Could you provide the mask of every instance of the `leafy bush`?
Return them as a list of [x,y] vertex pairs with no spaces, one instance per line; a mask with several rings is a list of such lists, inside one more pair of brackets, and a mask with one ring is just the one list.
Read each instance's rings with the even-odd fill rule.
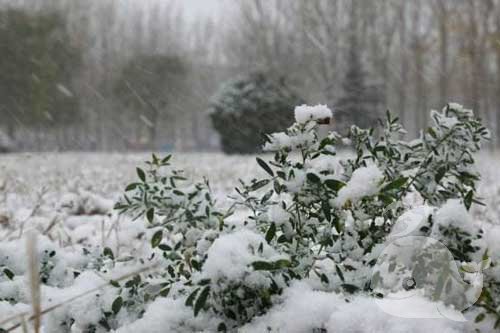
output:
[[[195,316],[201,311],[211,312],[221,319],[220,330],[239,327],[256,316],[264,313],[279,299],[279,295],[294,280],[310,279],[323,289],[347,294],[361,292],[383,297],[385,292],[401,289],[405,284],[392,285],[384,280],[383,271],[374,269],[383,250],[400,223],[415,215],[417,223],[408,233],[434,239],[445,244],[464,273],[476,262],[488,260],[488,252],[481,240],[483,233],[465,218],[473,203],[481,203],[476,196],[476,186],[479,176],[474,170],[474,154],[489,134],[471,112],[456,104],[449,104],[440,112],[432,111],[433,125],[415,141],[402,141],[403,127],[388,113],[379,138],[374,137],[373,130],[364,130],[353,126],[348,137],[344,138],[333,132],[323,138],[318,137],[319,122],[332,113],[324,106],[296,108],[296,123],[284,132],[268,135],[264,150],[276,152],[272,161],[256,160],[269,177],[240,184],[231,209],[219,213],[209,193],[208,185],[194,185],[195,192],[179,191],[168,179],[177,177],[178,170],[162,178],[157,176],[162,163],[155,156],[151,165],[152,182],[139,170],[140,183],[130,185],[128,190],[135,191],[118,206],[123,211],[133,210],[146,215],[153,225],[164,227],[168,237],[180,237],[178,243],[162,241],[157,232],[153,238],[153,247],[160,245],[170,277],[166,281],[170,288],[186,298],[185,304],[193,307]],[[446,299],[450,305],[458,306],[450,272],[433,271],[435,278],[428,278],[419,287],[430,292],[429,297],[440,297],[444,285],[451,296]],[[414,263],[390,272],[400,283],[409,272],[418,279],[418,273],[436,263],[421,254],[413,253]],[[337,163],[335,146],[340,140],[351,143],[356,154]],[[250,212],[242,225],[229,227],[225,221],[239,206]],[[410,197],[424,206],[425,214],[418,215],[407,202]],[[494,302],[491,296],[478,304],[494,309],[485,302]],[[452,214],[458,210],[463,216],[458,218]],[[459,306],[471,300],[461,298]],[[184,270],[181,280],[175,273]],[[174,248],[178,255],[170,254]],[[399,264],[392,258],[392,265]],[[372,277],[375,270],[376,282]]]
[[[194,184],[170,164],[170,156],[161,159],[154,154],[146,169],[137,168],[138,181],[127,186],[125,193],[116,206],[119,211],[138,219],[144,217],[149,246],[135,258],[117,258],[109,248],[84,248],[84,256],[73,265],[57,248],[44,246],[39,254],[41,281],[46,287],[68,285],[68,280],[75,279],[75,284],[106,278],[113,288],[100,289],[68,307],[61,307],[51,313],[46,328],[52,332],[68,332],[77,328],[84,332],[104,332],[121,328],[141,320],[148,326],[173,311],[159,331],[235,331],[256,318],[280,307],[291,290],[297,290],[298,280],[331,296],[334,302],[358,302],[360,295],[383,299],[416,289],[423,297],[456,314],[466,309],[478,323],[488,318],[497,328],[500,322],[500,278],[495,245],[484,239],[485,233],[480,226],[473,223],[469,211],[474,203],[482,204],[475,191],[479,175],[474,169],[474,155],[489,134],[472,112],[456,104],[449,104],[440,112],[432,111],[433,126],[423,132],[419,139],[407,142],[402,139],[404,130],[389,113],[377,138],[372,131],[352,127],[348,138],[333,132],[321,138],[317,131],[332,112],[325,106],[295,108],[296,123],[283,132],[268,135],[264,149],[275,153],[271,160],[256,159],[266,176],[242,182],[224,210],[213,198],[208,180]],[[7,292],[0,293],[0,302],[19,303],[19,277],[25,268],[16,264],[14,247],[10,246],[0,258],[0,282]],[[105,274],[114,269],[123,269],[126,260],[139,261],[139,270],[117,278]],[[340,141],[351,144],[353,153],[341,158],[337,155],[336,146]],[[319,321],[313,330],[324,332],[326,323]],[[280,327],[267,327],[271,332]],[[75,278],[66,273],[73,270]]]
[[301,103],[301,99],[289,87],[283,80],[277,80],[265,73],[257,72],[227,83],[221,89],[214,97],[210,110],[210,114],[213,125],[219,134],[223,151],[230,154],[239,153],[247,154],[258,152],[263,143],[262,134],[271,133],[288,126],[293,122],[293,118],[289,111],[294,106]]

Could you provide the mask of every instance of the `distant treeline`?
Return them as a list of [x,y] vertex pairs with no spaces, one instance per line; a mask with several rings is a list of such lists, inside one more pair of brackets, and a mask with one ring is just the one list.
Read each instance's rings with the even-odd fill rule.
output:
[[[284,77],[289,85],[308,103],[325,103],[337,109],[340,117],[357,112],[351,119],[366,120],[383,113],[386,108],[399,115],[411,135],[428,122],[428,109],[441,107],[448,101],[457,102],[475,110],[489,126],[496,138],[500,138],[500,0],[374,0],[250,0],[228,1],[226,11],[213,18],[187,19],[175,0],[122,1],[108,0],[76,1],[72,0],[0,1],[0,129],[9,135],[19,150],[122,150],[127,149],[204,150],[217,149],[218,143],[207,113],[211,98],[223,82],[239,75],[257,70]],[[499,146],[500,140],[494,138],[494,145]]]

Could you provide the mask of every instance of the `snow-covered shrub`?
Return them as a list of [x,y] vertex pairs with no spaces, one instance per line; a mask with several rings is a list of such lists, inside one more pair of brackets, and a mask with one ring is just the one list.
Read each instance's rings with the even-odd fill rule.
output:
[[[265,149],[275,154],[257,158],[263,177],[242,182],[226,205],[216,203],[208,182],[194,183],[170,164],[170,156],[160,159],[155,154],[144,169],[137,168],[138,181],[129,185],[115,208],[137,220],[111,215],[105,217],[113,227],[103,234],[102,243],[92,241],[72,244],[72,250],[63,247],[50,237],[40,237],[38,251],[41,292],[44,296],[43,309],[54,306],[44,317],[43,330],[53,332],[128,332],[263,331],[317,332],[364,331],[374,320],[372,330],[425,331],[424,326],[390,316],[393,310],[411,312],[411,307],[385,306],[397,297],[412,298],[418,305],[438,309],[440,314],[458,315],[463,309],[487,330],[499,322],[500,284],[497,226],[476,225],[469,214],[472,203],[481,203],[476,196],[476,182],[480,178],[474,167],[474,155],[488,134],[471,112],[451,103],[440,112],[433,112],[434,124],[416,140],[403,141],[404,130],[389,114],[378,133],[353,127],[345,139],[334,132],[320,136],[318,129],[333,113],[325,106],[300,106],[295,109],[296,123],[282,132],[268,135]],[[26,253],[18,249],[18,240],[0,243],[0,309],[9,315],[15,309],[24,310],[30,302]],[[95,200],[78,201],[82,194],[64,200],[61,212],[73,217]],[[120,234],[132,245],[124,250],[103,238],[109,231],[131,227]],[[340,142],[352,145],[353,153],[337,156],[336,145]],[[359,321],[346,320],[362,311],[371,313]],[[64,222],[74,228],[87,217],[79,215],[76,221]],[[100,222],[93,217],[87,223]]]
[[[162,278],[161,288],[157,291],[157,295],[167,295],[172,288],[177,293],[182,295],[191,290],[191,286],[195,276],[200,272],[203,265],[207,258],[207,251],[220,232],[224,229],[224,216],[215,206],[208,182],[192,184],[183,175],[183,171],[174,169],[169,162],[171,155],[160,159],[154,154],[152,160],[147,163],[150,168],[145,171],[137,167],[139,182],[130,184],[126,189],[126,193],[115,207],[122,212],[132,214],[137,218],[145,215],[154,233],[150,242],[153,253],[151,259],[157,256],[156,261],[164,270],[155,278]],[[147,284],[138,284],[138,288],[144,288]],[[183,285],[187,282],[187,288]]]
[[357,159],[348,162],[351,169],[364,165],[366,159],[373,160],[384,169],[384,173],[388,176],[407,180],[404,193],[413,188],[419,193],[427,203],[439,205],[449,198],[462,198],[468,210],[474,201],[475,193],[475,185],[479,177],[473,166],[474,162],[473,154],[479,150],[482,142],[489,137],[489,132],[473,114],[471,110],[464,109],[461,105],[450,103],[441,112],[431,111],[432,126],[422,133],[419,139],[407,142],[401,140],[401,135],[405,133],[397,118],[392,118],[389,114],[384,124],[384,130],[380,140],[374,140],[371,130],[360,130],[353,127],[350,137],[357,152]]
[[[417,235],[434,238],[445,244],[459,263],[483,260],[485,248],[480,246],[481,231],[472,224],[467,212],[473,202],[479,202],[476,198],[476,181],[480,178],[473,168],[473,154],[480,149],[480,143],[488,137],[488,132],[473,116],[472,112],[454,104],[449,104],[440,112],[432,111],[433,125],[417,140],[406,142],[400,137],[405,133],[397,120],[388,115],[380,138],[375,137],[372,130],[363,130],[353,126],[348,138],[356,153],[354,157],[340,161],[341,169],[336,171],[334,160],[335,145],[341,138],[334,132],[321,139],[317,135],[318,122],[324,115],[324,107],[320,106],[309,116],[302,115],[310,109],[296,108],[296,123],[285,132],[270,135],[265,149],[275,152],[274,159],[268,163],[258,158],[259,163],[271,177],[259,180],[255,179],[240,190],[240,204],[247,206],[254,214],[253,218],[271,246],[290,257],[291,264],[285,277],[304,279],[315,275],[326,289],[351,293],[358,291],[375,292],[372,279],[373,268],[383,248],[388,246],[389,236],[396,222],[411,208],[404,202],[412,195],[420,197],[420,204],[427,205],[430,212],[422,225],[416,225],[408,234],[418,228]],[[424,267],[412,264],[404,273],[426,270],[434,261],[429,259]],[[451,280],[445,275],[443,284]],[[432,284],[438,281],[425,281]]]
[[280,271],[289,266],[289,259],[268,245],[263,235],[250,230],[240,230],[223,236],[216,240],[208,252],[208,257],[202,270],[201,279],[210,283],[204,290],[210,291],[207,303],[213,311],[225,320],[226,326],[240,325],[265,312],[272,304],[271,295],[283,285],[283,281],[276,279],[273,272]]
[[[154,252],[151,258],[157,255],[156,262],[163,269],[153,277],[161,280],[161,287],[156,296],[170,294],[174,297],[184,297],[186,306],[193,306],[196,316],[203,307],[209,309],[232,325],[245,323],[255,316],[261,313],[271,305],[270,295],[265,295],[266,290],[277,285],[270,273],[260,267],[263,264],[265,269],[270,262],[278,269],[288,266],[288,258],[280,254],[267,244],[264,236],[249,230],[230,233],[234,226],[225,225],[224,220],[233,213],[233,208],[223,213],[218,210],[212,198],[208,182],[192,184],[184,178],[181,170],[173,169],[169,163],[170,155],[161,160],[154,155],[152,161],[148,162],[149,170],[136,169],[140,181],[129,185],[123,198],[115,207],[119,210],[137,217],[145,216],[154,232],[151,241],[151,247]],[[140,285],[143,290],[147,285]]]
[[[480,177],[474,169],[474,154],[479,150],[481,142],[488,138],[488,132],[470,111],[456,104],[449,104],[440,112],[432,111],[433,125],[416,140],[403,142],[404,130],[389,113],[378,138],[373,131],[352,127],[348,137],[342,138],[335,131],[321,138],[318,133],[319,125],[330,119],[333,113],[325,106],[300,106],[295,109],[296,123],[285,131],[268,135],[264,150],[275,152],[273,160],[267,162],[257,157],[257,162],[269,176],[263,179],[253,179],[237,188],[238,197],[227,213],[218,212],[210,198],[208,186],[196,185],[197,190],[182,200],[176,199],[176,186],[167,179],[160,177],[156,168],[163,168],[162,162],[155,156],[151,165],[155,167],[147,173],[137,170],[142,183],[133,184],[127,189],[134,191],[119,208],[145,214],[153,225],[167,228],[169,237],[178,236],[178,243],[163,244],[166,251],[177,247],[179,257],[164,255],[166,261],[178,260],[177,265],[167,264],[172,279],[168,281],[169,288],[186,297],[186,305],[193,306],[195,315],[204,309],[221,318],[220,329],[238,327],[270,309],[280,298],[280,294],[295,280],[306,280],[323,290],[346,294],[361,292],[381,297],[385,294],[418,287],[430,292],[423,294],[432,299],[446,299],[448,305],[461,306],[477,299],[474,288],[457,289],[453,283],[458,279],[470,282],[474,262],[484,262],[488,257],[481,230],[472,223],[467,211],[474,202],[480,203],[476,197],[476,182]],[[416,236],[437,240],[406,254],[410,260],[402,262],[384,252],[384,248],[390,247],[396,236]],[[425,256],[426,251],[446,249],[443,258],[458,262],[460,273],[435,269],[435,258]],[[236,207],[243,207],[250,213],[243,223],[244,230],[235,231],[224,223],[226,217],[232,214]],[[353,144],[354,156],[339,161],[336,157],[336,144],[340,141]],[[160,245],[162,231],[158,231],[152,239],[153,247]],[[175,273],[193,265],[196,271],[182,274]],[[469,293],[470,297],[455,299],[458,291]],[[421,210],[414,210],[408,200],[417,201]],[[419,272],[430,272],[430,278],[419,279]],[[408,287],[408,276],[420,285]],[[170,178],[179,177],[179,171],[171,171]],[[444,289],[449,294],[447,298],[441,295]],[[146,174],[154,178],[148,183]],[[200,235],[210,235],[207,241]]]
[[[404,130],[389,113],[378,138],[373,131],[353,127],[346,139],[333,132],[323,137],[318,136],[318,127],[333,115],[326,106],[300,106],[295,109],[296,123],[285,131],[268,135],[264,149],[276,153],[270,162],[257,157],[257,162],[269,176],[263,179],[253,179],[236,189],[238,195],[228,212],[219,212],[211,199],[208,183],[192,185],[180,189],[176,183],[185,181],[180,172],[169,168],[168,158],[161,161],[154,156],[148,172],[137,169],[141,182],[132,184],[126,189],[132,193],[125,196],[118,208],[144,215],[158,231],[153,235],[152,246],[162,249],[166,268],[164,288],[170,291],[170,297],[185,299],[185,305],[194,307],[194,316],[205,310],[221,319],[219,330],[236,328],[264,313],[280,301],[282,292],[296,280],[304,280],[321,290],[347,295],[358,292],[379,297],[417,287],[431,300],[443,300],[446,305],[458,307],[474,303],[478,298],[472,274],[487,267],[488,257],[487,247],[482,240],[482,231],[472,223],[467,211],[474,202],[480,203],[476,196],[476,182],[480,177],[474,169],[473,154],[479,150],[481,142],[488,138],[488,132],[469,111],[456,104],[449,104],[440,112],[432,111],[433,125],[416,140],[408,142],[402,140]],[[398,253],[383,252],[396,240],[409,235],[432,240],[407,253],[404,262],[399,262]],[[224,220],[241,206],[250,213],[236,230]],[[351,143],[355,152],[354,156],[339,161],[336,156],[336,145],[340,140]],[[429,251],[440,254],[438,260],[450,260],[460,271],[436,267],[436,258],[428,255]],[[421,209],[412,208],[416,202]],[[422,272],[431,273],[421,278]]]
[[286,127],[293,123],[293,117],[289,110],[302,102],[298,95],[281,79],[276,79],[270,73],[256,72],[226,83],[214,97],[209,111],[213,125],[219,134],[223,151],[227,153],[253,153],[260,152],[263,141],[262,134],[271,133]]

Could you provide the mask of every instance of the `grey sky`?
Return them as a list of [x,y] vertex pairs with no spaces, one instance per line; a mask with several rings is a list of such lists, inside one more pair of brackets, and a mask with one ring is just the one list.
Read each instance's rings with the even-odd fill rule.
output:
[[218,15],[221,11],[224,5],[228,5],[228,1],[224,0],[172,0],[182,8],[183,8],[187,18],[190,19],[195,19],[201,17],[214,17]]

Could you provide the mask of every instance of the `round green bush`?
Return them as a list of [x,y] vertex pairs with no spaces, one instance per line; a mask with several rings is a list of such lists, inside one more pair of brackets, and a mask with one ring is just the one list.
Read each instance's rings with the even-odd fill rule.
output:
[[299,105],[303,103],[301,99],[285,82],[283,78],[277,79],[263,72],[255,72],[226,83],[214,97],[209,110],[212,124],[220,136],[222,150],[229,154],[250,154],[260,152],[264,139],[264,134],[272,133],[289,126],[293,123],[293,109],[295,105]]

